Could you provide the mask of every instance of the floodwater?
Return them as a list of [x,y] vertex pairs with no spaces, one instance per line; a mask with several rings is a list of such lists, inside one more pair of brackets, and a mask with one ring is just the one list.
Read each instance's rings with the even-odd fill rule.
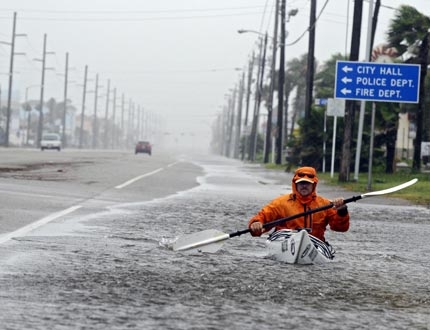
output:
[[[329,264],[304,266],[286,265],[264,257],[264,239],[244,235],[227,240],[220,251],[214,254],[193,254],[174,252],[166,247],[178,236],[211,228],[228,233],[246,228],[247,221],[264,204],[280,194],[289,192],[291,176],[287,173],[264,172],[257,167],[230,161],[199,162],[206,172],[198,187],[166,198],[138,204],[118,205],[88,218],[65,219],[62,233],[58,224],[48,225],[31,234],[2,245],[0,255],[0,329],[308,329],[430,329],[430,244],[430,213],[429,209],[390,202],[385,205],[370,198],[350,205],[351,227],[348,233],[329,232],[326,236],[337,251],[335,260]],[[348,193],[332,190],[321,185],[320,193],[330,198],[340,195],[351,197]]]

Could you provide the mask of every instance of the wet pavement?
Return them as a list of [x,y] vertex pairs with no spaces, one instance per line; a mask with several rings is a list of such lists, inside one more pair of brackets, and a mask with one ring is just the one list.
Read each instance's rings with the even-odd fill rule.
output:
[[[284,265],[264,257],[264,239],[245,235],[227,240],[220,251],[214,254],[194,254],[174,252],[167,247],[177,236],[212,228],[228,233],[245,229],[248,219],[270,200],[290,191],[291,174],[264,170],[257,166],[220,158],[189,159],[205,169],[205,175],[199,178],[200,185],[178,194],[141,203],[113,204],[90,215],[72,213],[25,236],[8,241],[0,246],[0,329],[281,329],[430,329],[430,280],[428,273],[430,262],[430,221],[430,210],[378,197],[350,204],[351,228],[347,233],[328,232],[326,236],[337,251],[335,261],[327,265],[309,266]],[[318,192],[330,198],[351,194],[320,183]]]

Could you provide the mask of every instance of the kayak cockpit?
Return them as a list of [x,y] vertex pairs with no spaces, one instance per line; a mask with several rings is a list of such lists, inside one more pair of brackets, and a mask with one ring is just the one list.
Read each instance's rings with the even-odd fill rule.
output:
[[328,244],[311,235],[305,230],[294,230],[282,229],[271,234],[268,238],[266,242],[268,257],[282,262],[289,263],[306,264],[325,263],[331,261],[334,257],[334,249]]

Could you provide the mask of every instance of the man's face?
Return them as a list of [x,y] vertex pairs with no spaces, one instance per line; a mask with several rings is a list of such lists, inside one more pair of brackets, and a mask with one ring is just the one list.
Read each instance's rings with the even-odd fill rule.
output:
[[308,182],[300,182],[296,184],[297,191],[303,196],[305,197],[311,194],[313,190],[313,184]]

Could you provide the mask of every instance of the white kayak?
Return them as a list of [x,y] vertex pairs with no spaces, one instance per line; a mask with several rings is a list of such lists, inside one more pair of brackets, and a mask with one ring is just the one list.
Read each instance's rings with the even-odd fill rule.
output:
[[290,264],[318,264],[330,262],[334,257],[332,247],[315,237],[311,235],[305,230],[292,230],[282,229],[271,234],[266,241],[268,257],[278,261]]

